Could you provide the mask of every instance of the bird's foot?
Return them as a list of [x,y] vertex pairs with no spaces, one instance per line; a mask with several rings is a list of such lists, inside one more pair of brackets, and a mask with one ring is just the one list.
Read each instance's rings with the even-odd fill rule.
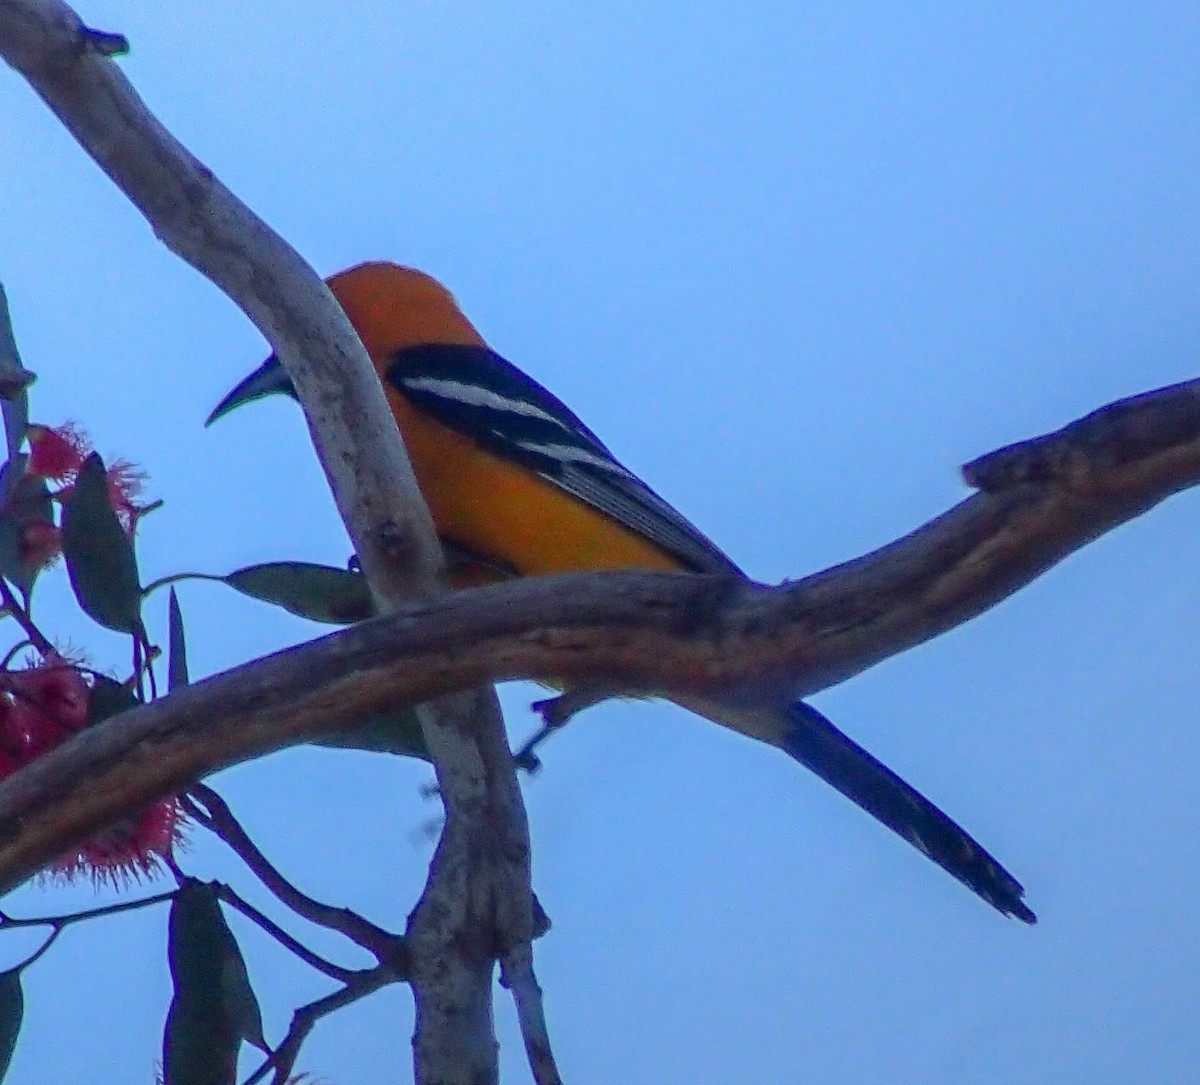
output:
[[533,702],[531,708],[542,717],[543,725],[514,755],[514,760],[518,767],[532,775],[541,768],[541,762],[536,753],[537,748],[552,734],[562,728],[578,713],[617,694],[612,688],[592,685],[576,687],[556,696]]

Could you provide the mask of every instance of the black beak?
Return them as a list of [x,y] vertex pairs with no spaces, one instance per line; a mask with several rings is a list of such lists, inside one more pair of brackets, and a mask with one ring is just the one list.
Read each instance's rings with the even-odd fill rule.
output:
[[213,410],[205,421],[205,426],[211,425],[215,421],[239,406],[269,395],[280,393],[295,396],[294,388],[283,367],[273,354],[262,365],[243,380],[230,392],[221,401]]

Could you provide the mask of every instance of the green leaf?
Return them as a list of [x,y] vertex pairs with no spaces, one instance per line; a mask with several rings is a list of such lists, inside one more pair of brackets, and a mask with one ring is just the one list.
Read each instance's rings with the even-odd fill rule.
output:
[[[377,612],[365,577],[360,571],[312,563],[290,561],[259,564],[239,569],[222,578],[229,586],[250,597],[279,606],[300,617],[329,624],[349,624],[375,616]],[[403,707],[374,716],[357,725],[309,739],[316,745],[429,759],[419,721],[412,706]]]
[[141,592],[133,543],[121,526],[109,499],[105,465],[94,452],[83,462],[71,493],[64,506],[62,530],[63,548],[71,584],[82,609],[98,623],[117,632],[133,634],[141,629],[140,608]]
[[[4,397],[0,404],[5,430],[7,451],[10,458],[16,455],[24,439],[28,423],[28,394],[25,389],[11,397]],[[29,374],[31,381],[33,375]]]
[[260,1005],[251,984],[246,963],[231,932],[229,946],[232,951],[227,953],[223,962],[222,985],[225,996],[226,1010],[240,1037],[265,1053],[269,1053],[270,1049],[264,1036]]
[[177,996],[191,1002],[198,991],[201,1001],[213,1006],[239,1036],[266,1051],[258,1002],[251,987],[244,959],[220,907],[216,886],[190,880],[182,887],[173,903],[170,925],[169,958]]
[[432,760],[429,755],[415,708],[409,704],[384,713],[380,713],[352,727],[326,733],[309,739],[310,744],[331,748],[340,748],[415,757],[428,761]]
[[42,567],[40,563],[29,561],[23,552],[22,541],[26,528],[36,522],[54,528],[53,507],[45,479],[25,474],[28,456],[21,454],[6,462],[0,472],[0,574],[16,585],[27,598]]
[[27,390],[37,376],[23,367],[15,340],[4,287],[0,283],[0,394],[8,457],[13,459],[24,439],[28,418],[28,403]]
[[229,1085],[234,1079],[238,1050],[243,1039],[267,1052],[258,1002],[251,987],[244,959],[220,908],[215,886],[190,880],[181,887],[173,902],[169,922],[168,956],[174,991],[164,1033],[163,1067],[165,1085]]
[[234,1085],[240,1040],[226,1031],[214,1031],[210,1018],[195,1007],[174,997],[169,1005],[164,1032],[163,1061],[163,1085]]
[[24,475],[27,456],[19,455],[4,463],[0,471],[0,575],[14,581],[22,563],[20,544],[22,529],[14,503],[15,494]]
[[227,584],[243,594],[281,607],[298,616],[329,624],[351,624],[374,616],[376,612],[366,579],[360,572],[317,564],[301,562],[275,562],[250,566],[234,571],[223,578]]
[[90,692],[88,726],[93,726],[138,706],[142,703],[128,687],[104,675],[96,675],[93,680],[93,684]]
[[14,969],[0,974],[0,1082],[2,1082],[8,1071],[16,1046],[24,1012],[24,999],[19,969]]
[[189,682],[185,632],[181,610],[175,589],[172,587],[169,594],[168,617],[168,691],[186,686]]

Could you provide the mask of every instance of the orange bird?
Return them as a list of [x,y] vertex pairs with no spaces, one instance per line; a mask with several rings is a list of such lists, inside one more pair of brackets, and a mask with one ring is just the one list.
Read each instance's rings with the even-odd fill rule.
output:
[[[709,539],[623,465],[565,404],[490,348],[445,288],[425,273],[384,262],[370,262],[333,275],[327,283],[360,336],[381,381],[440,536],[460,567],[464,558],[477,571],[491,577],[627,568],[699,573],[741,573],[735,564]],[[754,708],[706,703],[696,707],[717,723],[781,749],[886,825],[1004,914],[1032,923],[1036,916],[1022,901],[1023,888],[983,847],[933,804],[804,701]],[[218,404],[208,422],[249,401],[276,392],[295,394],[282,365],[273,356]]]

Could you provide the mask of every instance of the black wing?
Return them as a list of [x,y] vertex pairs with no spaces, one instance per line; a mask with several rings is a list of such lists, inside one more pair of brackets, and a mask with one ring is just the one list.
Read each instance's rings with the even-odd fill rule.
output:
[[400,350],[392,356],[387,371],[388,380],[422,411],[509,461],[515,462],[667,550],[696,572],[737,572],[737,567],[701,532],[618,461],[592,431],[558,398],[496,353],[484,347],[429,344]]

